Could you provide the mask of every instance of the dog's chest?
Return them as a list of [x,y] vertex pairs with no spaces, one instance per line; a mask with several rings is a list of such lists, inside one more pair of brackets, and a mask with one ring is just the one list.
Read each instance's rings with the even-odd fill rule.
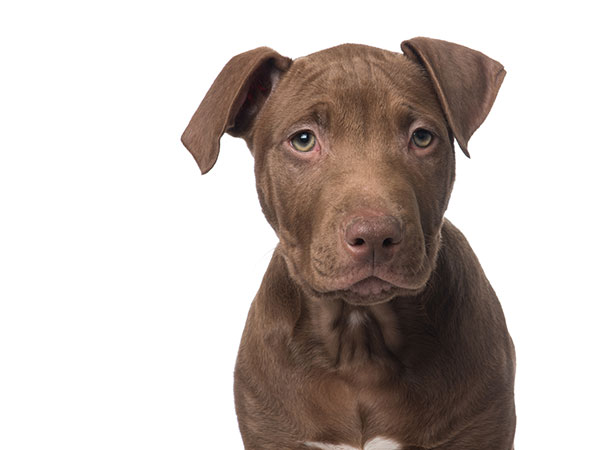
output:
[[325,450],[402,450],[402,445],[393,440],[382,437],[376,437],[366,442],[363,447],[355,447],[344,444],[337,444],[314,442],[306,442],[305,445],[310,448]]
[[401,363],[398,357],[402,347],[402,337],[397,316],[390,304],[371,307],[356,307],[341,303],[336,305],[332,302],[312,310],[312,332],[317,332],[325,346],[329,367],[327,374],[322,373],[314,380],[305,384],[313,388],[304,392],[304,400],[308,400],[306,414],[332,442],[324,442],[320,439],[308,439],[303,443],[309,448],[328,450],[402,450],[400,435],[392,436],[386,435],[386,430],[400,431],[405,425],[403,410],[402,396],[396,392]]

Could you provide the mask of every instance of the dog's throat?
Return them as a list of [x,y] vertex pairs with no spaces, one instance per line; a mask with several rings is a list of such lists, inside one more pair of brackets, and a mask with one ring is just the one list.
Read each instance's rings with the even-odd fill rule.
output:
[[326,354],[332,366],[338,369],[354,369],[358,366],[374,364],[381,365],[400,365],[400,357],[403,340],[398,320],[391,303],[369,306],[353,306],[341,300],[315,301],[311,306],[310,319],[313,330],[325,348]]

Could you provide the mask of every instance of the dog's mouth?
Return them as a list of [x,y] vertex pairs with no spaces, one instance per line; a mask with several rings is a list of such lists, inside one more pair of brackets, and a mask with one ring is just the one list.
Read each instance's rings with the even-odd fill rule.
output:
[[322,296],[341,299],[350,304],[362,306],[383,303],[398,297],[413,297],[423,291],[431,274],[432,266],[428,258],[424,255],[422,260],[414,262],[408,267],[391,267],[387,265],[377,266],[363,266],[358,268],[348,267],[341,275],[335,276],[315,270],[312,277],[304,280],[314,291]]
[[396,286],[390,283],[375,276],[370,276],[351,285],[347,290],[351,292],[360,296],[376,296],[388,291],[392,290]]
[[392,283],[376,276],[369,276],[354,283],[347,287],[331,292],[332,296],[340,297],[348,303],[359,306],[372,305],[386,302],[401,296],[413,296],[421,292],[424,286],[403,286]]
[[299,275],[292,263],[294,277],[299,280],[308,293],[316,297],[330,299],[339,299],[356,306],[364,306],[385,303],[397,297],[411,297],[419,294],[425,287],[430,271],[427,270],[415,277],[397,277],[398,280],[384,274],[365,273],[362,277],[345,277],[327,282],[319,285],[311,283]]
[[358,306],[374,305],[387,302],[397,297],[410,296],[418,295],[422,291],[425,286],[425,282],[421,280],[401,280],[389,279],[384,275],[371,273],[358,278],[350,279],[338,280],[322,287],[318,287],[310,285],[305,282],[303,284],[318,297],[336,299],[340,299],[350,304]]

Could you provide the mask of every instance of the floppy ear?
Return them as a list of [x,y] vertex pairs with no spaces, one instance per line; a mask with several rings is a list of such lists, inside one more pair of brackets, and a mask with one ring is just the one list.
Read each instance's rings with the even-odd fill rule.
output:
[[467,145],[471,136],[484,121],[492,106],[506,73],[502,65],[496,61],[477,51],[450,42],[422,37],[418,37],[401,43],[401,47],[406,56],[424,67],[432,82],[451,129],[458,143],[465,154],[469,156]]
[[270,48],[262,47],[234,56],[222,70],[208,91],[183,134],[181,139],[185,147],[191,152],[203,174],[207,173],[214,165],[218,157],[221,136],[226,132],[237,137],[245,137],[251,129],[254,120],[270,93],[279,75],[288,69],[291,63],[291,59],[283,57]]

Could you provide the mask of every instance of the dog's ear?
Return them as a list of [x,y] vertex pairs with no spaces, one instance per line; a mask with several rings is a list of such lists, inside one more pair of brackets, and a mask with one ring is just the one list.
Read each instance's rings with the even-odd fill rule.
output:
[[440,40],[420,37],[402,42],[401,47],[406,56],[424,67],[432,82],[453,134],[464,153],[469,156],[467,145],[471,136],[484,121],[492,106],[506,73],[502,65],[496,61],[479,52],[460,45]]
[[222,70],[208,91],[183,134],[181,139],[185,147],[191,152],[203,174],[207,173],[214,165],[218,157],[221,137],[226,132],[237,137],[246,137],[252,126],[253,121],[271,92],[280,74],[288,69],[292,60],[282,56],[270,48],[261,47],[233,57]]

